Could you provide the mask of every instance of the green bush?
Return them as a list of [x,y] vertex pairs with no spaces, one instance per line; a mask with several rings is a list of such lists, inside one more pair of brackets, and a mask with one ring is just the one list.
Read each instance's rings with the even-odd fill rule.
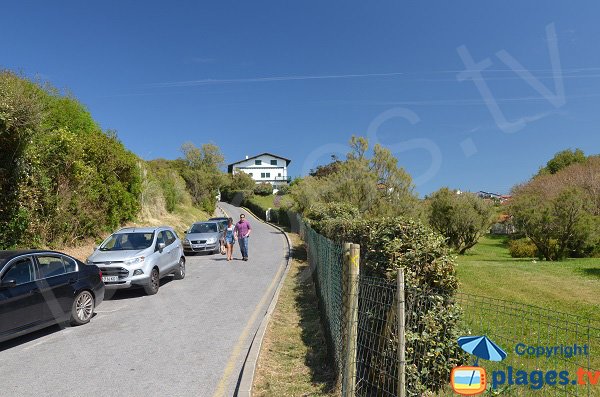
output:
[[341,220],[351,220],[360,217],[360,212],[356,207],[348,203],[333,202],[329,203],[317,203],[313,205],[307,210],[305,215],[309,222],[321,222],[334,219]]
[[264,183],[257,184],[254,188],[253,190],[255,194],[263,196],[268,196],[273,194],[273,186],[269,183],[262,182]]
[[[407,373],[408,390],[421,394],[427,390],[437,391],[446,385],[451,369],[463,362],[464,356],[455,341],[463,332],[460,321],[461,310],[454,300],[458,285],[455,268],[455,261],[442,236],[420,222],[400,217],[375,219],[347,219],[325,218],[319,221],[313,221],[314,228],[333,240],[361,243],[360,274],[394,280],[400,267],[404,269],[409,307],[413,308],[412,318],[418,319],[406,333],[408,358]],[[361,332],[370,332],[375,335],[395,321],[395,317],[389,313],[368,319]],[[395,364],[393,360],[384,360],[369,357],[369,352],[359,347],[359,355],[373,367],[376,372],[393,373]],[[358,297],[367,313],[382,313],[379,301]],[[394,356],[393,345],[382,339],[378,344],[386,347],[380,356]],[[409,302],[419,296],[418,304],[413,305]],[[380,293],[385,294],[385,288]]]
[[281,185],[277,187],[277,195],[282,196],[288,194],[290,191],[290,186],[288,185]]
[[[1,72],[0,78],[0,153],[3,159],[12,158],[12,162],[0,164],[0,181],[3,193],[0,199],[0,229],[7,231],[0,239],[0,248],[25,246],[30,247],[49,245],[69,244],[86,237],[96,236],[133,218],[139,211],[139,195],[141,191],[141,177],[137,157],[126,149],[113,132],[102,132],[85,107],[71,97],[61,95],[57,90],[41,86],[8,72]],[[11,155],[3,156],[6,149]]]
[[537,248],[533,242],[528,238],[522,238],[518,239],[509,241],[509,251],[511,256],[515,258],[533,258],[538,256],[538,252]]

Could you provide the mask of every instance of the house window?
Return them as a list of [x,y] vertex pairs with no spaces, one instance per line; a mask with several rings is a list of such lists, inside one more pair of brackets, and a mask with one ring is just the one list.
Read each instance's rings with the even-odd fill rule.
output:
[[272,165],[277,165],[277,160],[271,160],[270,163]]
[[267,173],[261,173],[261,178],[265,178],[266,174]]
[[253,173],[249,172],[248,174],[249,176],[253,177]]
[[255,160],[255,165],[262,165],[262,160]]
[[278,173],[278,177],[281,177],[281,173]]
[[270,173],[266,173],[266,177],[269,178],[270,178]]
[[270,173],[261,173],[261,178],[270,178]]

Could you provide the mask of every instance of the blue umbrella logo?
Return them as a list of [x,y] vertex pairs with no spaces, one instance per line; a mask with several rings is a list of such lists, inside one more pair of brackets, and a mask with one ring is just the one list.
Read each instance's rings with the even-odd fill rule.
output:
[[485,335],[483,336],[467,336],[458,338],[458,343],[461,348],[468,353],[476,356],[475,366],[477,366],[479,358],[492,361],[501,361],[505,359],[508,354]]
[[[474,365],[476,368],[478,365],[478,359],[483,359],[493,361],[501,361],[505,359],[508,354],[485,335],[483,336],[467,336],[458,338],[458,343],[461,348],[468,353],[474,355],[476,358]],[[473,370],[469,384],[471,386],[475,372]]]

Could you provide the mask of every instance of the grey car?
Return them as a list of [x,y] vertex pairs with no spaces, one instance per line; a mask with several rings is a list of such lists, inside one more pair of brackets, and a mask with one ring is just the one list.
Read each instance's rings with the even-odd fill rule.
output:
[[148,295],[157,294],[161,278],[173,274],[175,279],[179,280],[185,278],[185,258],[181,242],[173,228],[166,226],[159,227],[129,228],[121,229],[110,236],[99,246],[87,260],[87,264],[94,264],[100,268],[106,289],[118,289],[134,287],[142,287]]
[[187,253],[205,252],[214,253],[219,253],[221,244],[220,242],[224,229],[220,221],[195,222],[186,233],[183,242],[184,251]]

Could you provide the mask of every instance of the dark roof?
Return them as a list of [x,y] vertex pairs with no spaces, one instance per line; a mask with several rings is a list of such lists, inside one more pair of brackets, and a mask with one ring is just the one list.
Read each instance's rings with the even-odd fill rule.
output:
[[232,173],[233,167],[234,165],[244,161],[251,160],[264,155],[268,155],[274,157],[285,160],[286,162],[286,166],[288,166],[291,161],[290,159],[285,158],[281,156],[266,152],[251,157],[249,157],[235,162],[228,165],[228,172]]
[[10,250],[4,251],[0,250],[0,260],[9,259],[10,259],[17,256],[30,253],[43,252],[52,252],[54,251],[40,250],[33,250],[29,249],[31,250]]
[[59,252],[51,250],[29,249],[23,249],[21,250],[0,250],[0,268],[2,266],[13,258],[22,255],[26,254],[39,253],[53,253],[62,255],[66,255],[66,254]]

